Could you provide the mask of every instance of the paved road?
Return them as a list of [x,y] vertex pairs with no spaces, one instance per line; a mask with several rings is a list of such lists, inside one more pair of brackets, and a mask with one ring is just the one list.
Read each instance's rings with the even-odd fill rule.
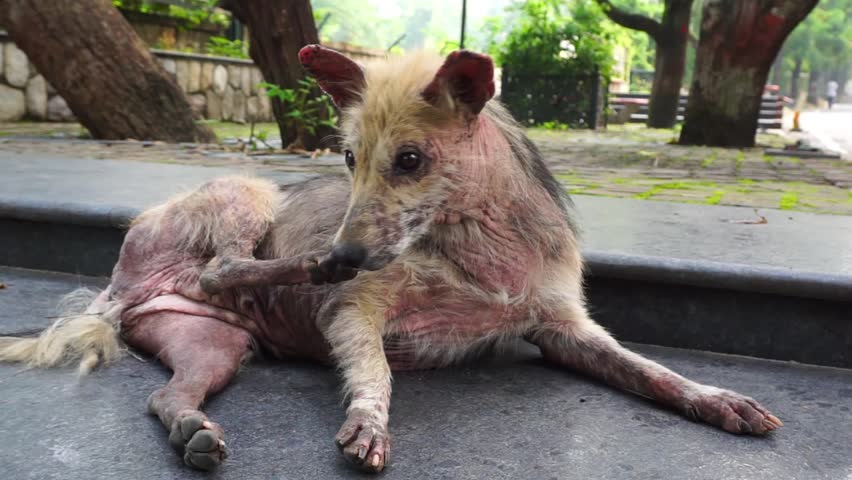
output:
[[801,127],[816,138],[827,148],[841,153],[846,160],[852,160],[852,103],[836,104],[832,110],[824,110],[804,112],[801,118]]

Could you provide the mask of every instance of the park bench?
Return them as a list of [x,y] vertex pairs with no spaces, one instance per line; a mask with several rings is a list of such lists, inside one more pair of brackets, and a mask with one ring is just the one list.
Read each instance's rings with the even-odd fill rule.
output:
[[[650,94],[646,93],[613,93],[609,101],[611,106],[617,113],[617,120],[625,119],[633,123],[645,123],[648,118],[648,109]],[[765,94],[762,98],[758,127],[763,130],[782,128],[782,123],[784,108],[784,98],[774,94]],[[677,122],[682,122],[684,113],[688,100],[688,95],[682,95],[680,99],[677,118]],[[629,112],[629,117],[622,113],[620,112]]]

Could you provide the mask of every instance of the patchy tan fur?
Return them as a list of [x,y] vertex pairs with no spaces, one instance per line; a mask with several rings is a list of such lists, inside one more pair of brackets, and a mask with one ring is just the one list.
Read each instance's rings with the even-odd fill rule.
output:
[[97,293],[87,289],[80,289],[68,294],[58,306],[58,320],[34,338],[0,337],[0,361],[21,362],[29,367],[42,368],[68,365],[73,362],[79,361],[78,371],[81,376],[87,374],[100,362],[109,363],[118,359],[124,350],[118,336],[119,325],[116,305],[107,302]]
[[[164,225],[177,226],[179,230],[170,234],[181,242],[174,247],[179,251],[207,252],[222,251],[235,247],[238,240],[231,232],[247,229],[259,229],[265,231],[273,221],[281,198],[277,185],[264,179],[241,176],[233,176],[217,179],[196,190],[177,195],[160,205],[147,210],[134,219],[130,228],[144,223],[149,230],[149,235],[154,238],[160,235]],[[227,211],[226,206],[235,202],[241,202],[257,215],[250,218],[221,214]],[[216,187],[226,183],[230,188],[224,190]]]

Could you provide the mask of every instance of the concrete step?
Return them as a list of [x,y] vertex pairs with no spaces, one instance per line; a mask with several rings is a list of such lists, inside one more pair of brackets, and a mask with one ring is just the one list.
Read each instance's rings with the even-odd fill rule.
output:
[[[848,368],[852,367],[852,232],[852,217],[826,216],[766,209],[759,212],[767,222],[755,223],[760,217],[752,209],[579,196],[574,199],[584,238],[584,251],[588,268],[588,293],[594,317],[623,340]],[[92,160],[4,153],[0,164],[0,265],[106,276],[112,271],[128,221],[141,209],[212,178],[241,172],[231,169],[106,160]],[[285,183],[303,180],[307,175],[259,169],[258,174]],[[286,166],[287,157],[275,161]]]
[[[454,478],[459,479],[558,478],[607,479],[613,478],[766,479],[846,479],[852,469],[848,439],[852,416],[852,371],[644,345],[629,346],[694,380],[736,390],[760,400],[786,423],[768,438],[739,437],[686,420],[637,397],[614,390],[574,374],[546,366],[533,348],[523,346],[503,357],[453,369],[396,373],[391,418],[394,446],[392,463],[384,479]],[[127,357],[114,366],[100,369],[79,382],[72,369],[22,372],[20,366],[0,364],[0,456],[4,478],[70,479],[205,478],[204,474],[188,471],[169,447],[163,427],[145,412],[145,398],[168,379],[168,372],[154,361]],[[331,439],[344,418],[337,374],[332,369],[304,363],[259,363],[249,365],[225,391],[209,400],[204,409],[224,427],[231,457],[214,477],[222,480],[255,478],[322,479],[352,478],[354,474],[338,455]],[[0,267],[0,280],[8,286],[0,291],[0,333],[31,331],[51,323],[51,305],[58,296],[80,286],[103,287],[105,279]]]

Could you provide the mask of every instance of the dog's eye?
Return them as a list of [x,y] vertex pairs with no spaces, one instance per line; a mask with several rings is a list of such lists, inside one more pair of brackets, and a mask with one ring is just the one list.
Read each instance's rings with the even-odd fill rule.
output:
[[394,165],[395,170],[400,174],[410,173],[418,169],[421,164],[421,154],[415,151],[404,151],[397,154]]
[[354,171],[355,165],[355,158],[354,153],[350,150],[345,150],[344,154],[345,160],[346,165],[350,171]]

